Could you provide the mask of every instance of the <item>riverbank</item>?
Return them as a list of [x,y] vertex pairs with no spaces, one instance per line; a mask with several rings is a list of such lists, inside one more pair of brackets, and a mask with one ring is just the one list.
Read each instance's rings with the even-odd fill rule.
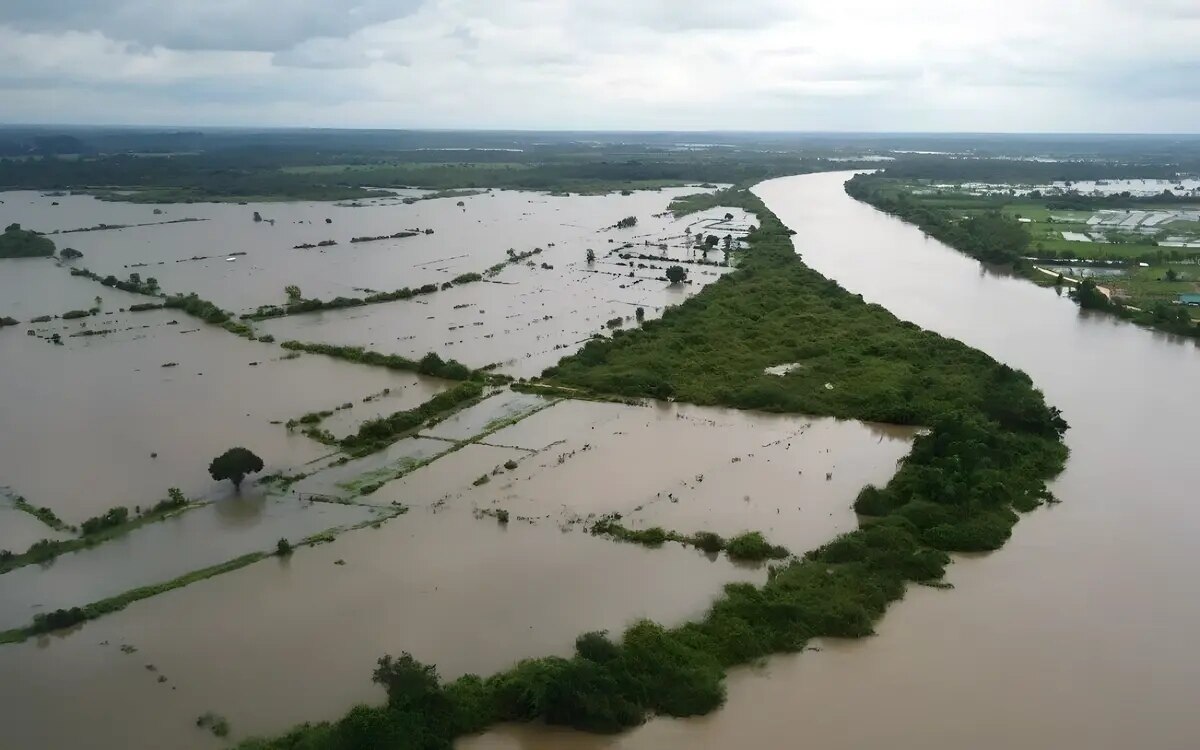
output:
[[[602,394],[663,398],[781,412],[797,412],[928,426],[893,479],[884,488],[866,488],[856,502],[863,526],[772,572],[765,586],[729,585],[704,618],[672,629],[641,621],[613,640],[599,632],[580,636],[575,657],[532,659],[485,680],[471,674],[443,686],[435,669],[408,658],[381,660],[374,679],[388,690],[388,706],[360,706],[340,721],[301,726],[281,738],[243,742],[243,748],[378,746],[403,738],[414,747],[445,747],[453,738],[504,721],[542,721],[607,733],[639,724],[653,714],[684,716],[708,713],[723,704],[727,669],[773,653],[797,651],[818,636],[861,637],[870,634],[889,603],[903,596],[908,583],[940,580],[950,551],[995,549],[1005,542],[1020,510],[1030,510],[1048,496],[1045,483],[1061,470],[1067,453],[1061,439],[1067,425],[1024,375],[959,342],[924,331],[853,295],[804,265],[793,251],[789,231],[750,191],[739,191],[729,199],[760,218],[738,269],[653,322],[594,341],[544,374],[548,382]],[[768,366],[801,363],[784,377],[767,374]]]
[[[852,197],[919,227],[923,232],[983,262],[1007,266],[1042,286],[1041,270],[1026,257],[1032,253],[1043,263],[1060,254],[1063,258],[1080,257],[1084,263],[1120,262],[1128,266],[1128,280],[1116,276],[1104,278],[1105,288],[1096,293],[1095,280],[1082,295],[1073,289],[1072,296],[1084,308],[1107,312],[1145,326],[1180,336],[1200,338],[1200,323],[1192,318],[1189,308],[1176,302],[1178,295],[1196,291],[1195,253],[1141,244],[1106,244],[1047,239],[1047,233],[1058,234],[1039,222],[1054,222],[1047,209],[1031,204],[1029,199],[1015,207],[1002,198],[957,195],[939,196],[915,194],[907,184],[876,174],[858,174],[846,182],[845,191]],[[1089,228],[1084,217],[1075,216],[1076,223],[1065,223],[1065,217],[1053,226],[1080,229]],[[1099,256],[1096,248],[1106,249]]]

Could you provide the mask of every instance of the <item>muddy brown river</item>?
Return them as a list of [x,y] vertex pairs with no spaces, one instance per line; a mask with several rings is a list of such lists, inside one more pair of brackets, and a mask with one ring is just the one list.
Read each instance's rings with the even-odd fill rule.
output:
[[841,186],[851,173],[829,173],[774,179],[754,189],[785,224],[797,231],[794,245],[811,267],[905,319],[963,341],[1027,372],[1071,423],[1068,467],[1051,488],[1064,503],[1027,515],[1003,550],[985,556],[959,557],[948,573],[952,591],[915,587],[888,611],[873,639],[817,642],[819,650],[772,659],[759,669],[742,670],[730,677],[728,705],[706,718],[656,721],[616,738],[509,726],[459,744],[463,750],[543,750],[567,748],[857,748],[1006,750],[1010,748],[1194,748],[1200,745],[1200,655],[1194,645],[1200,625],[1200,586],[1195,535],[1200,522],[1194,478],[1200,348],[1102,315],[1086,314],[1054,292],[990,270],[907,225],[846,196]]

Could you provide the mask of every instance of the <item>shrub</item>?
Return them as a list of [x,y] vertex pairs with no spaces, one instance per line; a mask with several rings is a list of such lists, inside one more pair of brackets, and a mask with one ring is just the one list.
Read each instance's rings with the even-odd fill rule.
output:
[[760,532],[747,532],[730,539],[725,547],[725,552],[734,560],[755,561],[784,558],[789,554],[785,548],[769,544]]

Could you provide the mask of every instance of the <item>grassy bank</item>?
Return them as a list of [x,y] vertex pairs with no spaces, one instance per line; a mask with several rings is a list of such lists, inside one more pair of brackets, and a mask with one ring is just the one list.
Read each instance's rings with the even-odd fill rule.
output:
[[[434,669],[405,655],[381,659],[373,677],[388,693],[386,706],[358,706],[339,721],[300,726],[282,737],[245,741],[243,749],[396,747],[401,748],[450,748],[454,737],[480,731],[499,721],[542,722],[611,733],[638,724],[651,715],[690,716],[711,712],[724,701],[726,669],[775,653],[796,651],[817,636],[860,637],[870,634],[889,603],[903,596],[907,583],[940,579],[950,551],[993,549],[1004,543],[1020,509],[1031,509],[1047,495],[1045,482],[1060,471],[1067,452],[1060,437],[1067,426],[1025,376],[966,346],[902,322],[805,267],[793,252],[788,231],[751,193],[738,190],[722,202],[755,211],[760,221],[740,268],[644,327],[592,342],[544,375],[563,389],[632,398],[674,398],[697,403],[929,425],[886,487],[865,489],[855,505],[866,517],[861,528],[770,572],[766,585],[730,584],[703,618],[672,629],[641,621],[616,637],[591,632],[578,638],[574,656],[529,659],[486,679],[471,675],[443,684]],[[794,361],[802,365],[784,378],[765,374],[765,367]]]
[[255,552],[215,566],[195,571],[163,583],[142,587],[80,607],[74,607],[36,615],[32,623],[23,627],[0,632],[0,644],[20,642],[33,635],[73,626],[123,609],[131,603],[178,588],[249,565],[268,556],[266,552]]
[[[25,553],[15,554],[8,551],[0,551],[0,575],[27,565],[47,563],[61,555],[93,547],[115,538],[123,536],[145,525],[164,520],[205,504],[190,501],[172,487],[170,498],[164,500],[142,512],[136,512],[131,516],[125,507],[114,508],[102,515],[84,521],[79,537],[63,540],[44,539],[34,543]],[[56,529],[68,528],[59,520]]]

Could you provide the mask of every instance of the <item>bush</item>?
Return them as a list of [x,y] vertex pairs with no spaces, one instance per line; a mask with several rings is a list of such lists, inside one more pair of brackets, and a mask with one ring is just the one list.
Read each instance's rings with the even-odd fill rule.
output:
[[751,561],[759,561],[767,559],[778,559],[787,557],[789,553],[785,548],[769,544],[760,532],[748,532],[731,538],[725,546],[725,550],[729,557],[736,560]]

